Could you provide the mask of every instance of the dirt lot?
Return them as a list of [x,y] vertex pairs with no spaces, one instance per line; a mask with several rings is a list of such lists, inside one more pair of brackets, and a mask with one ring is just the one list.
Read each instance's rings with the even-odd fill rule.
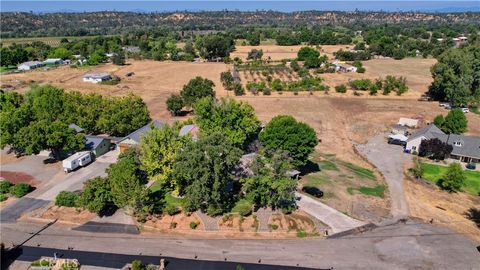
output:
[[[286,46],[270,45],[248,46],[238,46],[237,44],[235,52],[231,53],[231,58],[239,57],[241,59],[246,61],[248,54],[252,49],[263,50],[264,56],[263,56],[266,60],[269,56],[273,60],[291,59],[296,58],[298,52],[301,48],[306,46],[304,45]],[[320,50],[322,55],[325,54],[331,59],[334,59],[333,53],[341,49],[348,50],[349,48],[353,48],[353,45],[323,45]]]
[[465,193],[450,193],[440,190],[434,185],[414,180],[407,180],[405,186],[407,193],[407,198],[409,202],[411,215],[427,221],[433,220],[433,224],[437,224],[441,226],[445,226],[476,240],[480,242],[480,197],[469,195]]

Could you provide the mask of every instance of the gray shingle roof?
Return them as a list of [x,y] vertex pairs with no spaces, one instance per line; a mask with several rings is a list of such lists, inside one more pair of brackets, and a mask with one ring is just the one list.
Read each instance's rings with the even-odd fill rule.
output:
[[[451,154],[461,156],[471,157],[473,158],[480,159],[480,137],[468,136],[462,135],[450,134],[447,139],[447,143],[453,146],[453,149]],[[460,142],[461,146],[455,145],[455,142]]]
[[130,139],[136,142],[136,143],[140,143],[141,137],[144,134],[151,130],[151,126],[152,124],[155,128],[159,128],[164,124],[160,122],[156,120],[142,127],[128,135],[121,140]]
[[100,145],[105,138],[97,136],[92,136],[86,135],[84,136],[86,140],[85,146],[87,150],[93,150]]
[[108,73],[92,73],[90,74],[86,74],[82,77],[84,78],[101,79],[103,79],[111,77],[112,76]]
[[441,135],[445,135],[446,134],[433,124],[431,124],[427,126],[416,131],[410,136],[408,141],[410,141],[419,137],[423,136],[427,139],[437,138],[437,137]]

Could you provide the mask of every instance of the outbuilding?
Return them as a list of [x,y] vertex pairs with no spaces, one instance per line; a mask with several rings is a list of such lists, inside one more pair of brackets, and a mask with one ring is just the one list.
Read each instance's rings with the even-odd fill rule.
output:
[[60,65],[64,64],[64,61],[60,58],[50,58],[43,61],[44,66],[45,65]]
[[148,124],[129,134],[117,142],[117,150],[121,153],[122,153],[127,149],[134,147],[137,147],[140,143],[142,136],[147,133],[153,128],[159,128],[164,124],[156,120]]
[[83,76],[83,81],[85,82],[98,83],[100,82],[112,80],[112,76],[108,73],[94,73],[90,74],[87,74]]
[[96,156],[97,158],[102,155],[106,153],[110,150],[111,142],[111,140],[107,138],[98,136],[85,135],[85,141],[86,139],[85,145],[86,149],[92,151],[90,152]]
[[42,62],[38,61],[29,61],[21,64],[16,68],[19,70],[25,70],[23,71],[35,69],[39,67],[44,66],[44,64]]

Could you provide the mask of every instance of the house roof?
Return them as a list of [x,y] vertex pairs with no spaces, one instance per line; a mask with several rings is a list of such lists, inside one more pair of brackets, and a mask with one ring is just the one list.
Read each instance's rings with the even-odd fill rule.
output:
[[[463,135],[449,134],[451,135],[446,135],[448,144],[452,145],[453,149],[451,154],[461,156],[471,157],[475,158],[480,159],[480,137],[468,136]],[[456,142],[460,142],[461,144],[460,146],[453,144]]]
[[86,74],[82,77],[84,78],[101,79],[110,77],[112,76],[108,73],[92,73],[90,74]]
[[43,63],[55,63],[60,61],[64,61],[60,58],[49,58],[45,60],[44,59]]
[[164,124],[156,120],[155,120],[150,123],[140,128],[126,136],[121,140],[119,142],[124,141],[122,140],[129,139],[135,141],[136,143],[140,143],[141,137],[146,133],[151,130],[151,126],[156,127],[154,128],[159,128]]
[[18,66],[24,66],[22,65],[29,66],[33,66],[42,65],[42,62],[38,61],[30,61],[22,63]]
[[97,148],[103,141],[104,140],[108,140],[108,139],[103,137],[97,136],[92,136],[86,135],[84,136],[86,140],[85,146],[87,150],[93,150]]
[[427,126],[416,131],[409,137],[408,141],[410,141],[419,137],[424,137],[427,139],[438,138],[442,136],[446,136],[446,134],[433,124],[431,124]]
[[73,129],[78,133],[83,132],[84,130],[84,129],[73,123],[69,125],[68,126],[68,127]]
[[180,129],[179,134],[180,136],[184,136],[188,134],[191,134],[194,139],[197,135],[199,131],[199,127],[193,124],[189,124],[191,125],[186,125],[184,126]]
[[405,130],[409,129],[407,128],[409,127],[402,125],[396,124],[392,126],[392,129]]

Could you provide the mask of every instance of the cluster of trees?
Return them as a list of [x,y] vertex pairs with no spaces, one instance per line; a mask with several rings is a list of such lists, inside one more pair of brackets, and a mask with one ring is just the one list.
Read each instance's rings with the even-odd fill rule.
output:
[[98,94],[83,95],[78,92],[66,92],[50,85],[44,86],[35,86],[24,95],[13,92],[0,92],[0,147],[10,146],[19,154],[37,154],[43,150],[51,150],[56,158],[63,153],[83,149],[85,145],[84,138],[73,129],[69,128],[68,125],[74,123],[80,126],[88,133],[106,133],[115,136],[123,136],[147,124],[150,120],[148,109],[142,99],[132,94],[124,97],[105,98]]
[[211,80],[198,76],[189,81],[186,85],[184,85],[179,95],[173,94],[168,98],[166,102],[168,110],[174,115],[178,115],[182,110],[185,106],[192,107],[195,102],[200,99],[206,97],[215,97],[215,91],[213,90],[214,84]]
[[468,121],[465,115],[462,110],[458,109],[452,109],[445,118],[442,114],[438,115],[434,118],[434,124],[438,127],[444,132],[448,134],[461,134],[465,132],[467,128]]
[[[445,174],[441,177],[437,183],[438,186],[443,189],[450,192],[456,192],[460,191],[465,184],[466,178],[465,173],[460,163],[454,162],[449,165]],[[424,171],[423,164],[416,160],[412,169],[411,167],[411,171],[416,178],[419,178],[423,177]]]
[[438,57],[438,62],[430,69],[433,77],[433,81],[429,88],[429,95],[437,100],[444,101],[448,101],[453,105],[457,106],[462,105],[468,105],[480,102],[480,45],[475,45],[462,48],[454,48],[446,51]]
[[372,56],[370,52],[364,50],[360,51],[348,51],[341,49],[340,50],[334,53],[336,59],[343,61],[361,61],[370,60]]
[[327,63],[328,59],[326,55],[320,57],[320,53],[315,49],[311,47],[302,47],[297,54],[297,60],[300,61],[304,61],[303,67],[307,69],[318,68],[323,64]]
[[4,180],[0,181],[0,202],[5,200],[8,199],[8,194],[9,194],[18,198],[25,196],[27,194],[33,190],[32,186],[26,183],[20,183],[14,184],[7,180]]
[[241,80],[239,78],[235,79],[230,71],[226,71],[221,73],[220,77],[220,81],[221,81],[225,89],[229,91],[234,91],[235,95],[240,96],[244,94],[244,90],[239,80]]
[[[385,79],[377,79],[373,82],[369,79],[359,79],[350,81],[349,84],[352,89],[356,91],[357,90],[364,91],[368,90],[371,95],[376,95],[381,89],[383,95],[387,95],[391,93],[391,92],[395,92],[399,96],[408,91],[408,87],[406,85],[406,78],[401,76],[402,77],[396,77],[391,75],[387,75]],[[343,86],[339,86],[339,92],[345,93]]]

